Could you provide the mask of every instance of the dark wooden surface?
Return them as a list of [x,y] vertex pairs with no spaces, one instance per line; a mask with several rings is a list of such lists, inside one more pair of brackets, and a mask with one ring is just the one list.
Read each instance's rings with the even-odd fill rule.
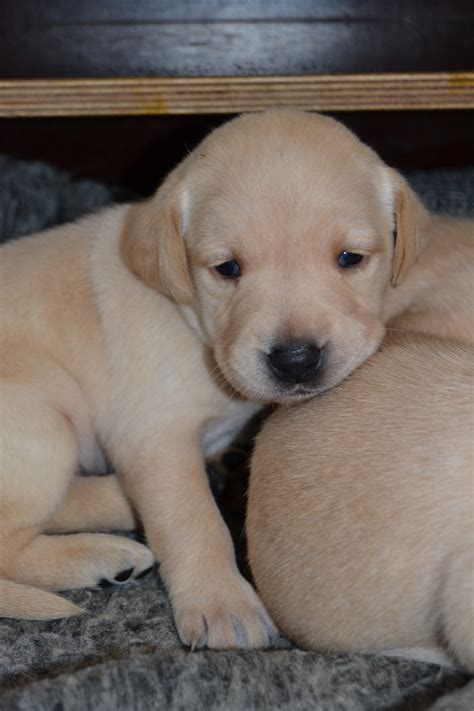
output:
[[[463,0],[119,0],[0,0],[0,78],[20,78],[158,76],[311,74],[324,72],[459,71],[474,69],[474,2]],[[121,183],[142,194],[150,193],[166,172],[210,129],[228,117],[203,115],[183,117],[131,118],[2,119],[0,123],[0,151],[28,159],[43,159],[81,176]],[[397,168],[474,165],[473,112],[384,112],[371,114],[337,114]]]
[[263,74],[302,74],[328,72],[458,71],[474,69],[474,3],[464,0],[265,0],[67,0],[0,0],[0,78],[146,76],[248,75]]
[[[210,130],[230,117],[224,116],[200,116],[170,117],[151,118],[3,119],[0,125],[0,151],[26,160],[45,160],[80,177],[90,177],[122,185],[141,194],[150,194],[168,171]],[[378,151],[387,162],[399,168],[459,167],[474,164],[474,112],[445,111],[429,112],[338,113],[335,117],[345,123]]]

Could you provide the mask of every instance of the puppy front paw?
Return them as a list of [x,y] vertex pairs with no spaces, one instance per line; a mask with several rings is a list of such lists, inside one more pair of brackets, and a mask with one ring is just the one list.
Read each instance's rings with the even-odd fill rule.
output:
[[201,584],[200,589],[180,596],[180,600],[173,601],[177,631],[182,642],[192,650],[206,647],[216,649],[247,648],[263,648],[269,646],[271,640],[278,632],[256,593],[248,582],[235,572],[224,582],[206,585],[209,589],[204,591]]

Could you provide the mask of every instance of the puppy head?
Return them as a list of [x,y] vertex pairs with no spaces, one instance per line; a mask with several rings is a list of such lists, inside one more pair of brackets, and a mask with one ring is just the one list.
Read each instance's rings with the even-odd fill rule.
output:
[[138,277],[182,305],[183,311],[203,340],[213,348],[216,361],[228,381],[246,397],[263,401],[287,402],[319,393],[337,384],[374,352],[383,337],[383,307],[387,291],[401,282],[428,238],[428,215],[405,181],[342,125],[327,117],[288,111],[275,111],[239,117],[216,130],[173,172],[150,201],[133,212],[121,246],[125,261]]

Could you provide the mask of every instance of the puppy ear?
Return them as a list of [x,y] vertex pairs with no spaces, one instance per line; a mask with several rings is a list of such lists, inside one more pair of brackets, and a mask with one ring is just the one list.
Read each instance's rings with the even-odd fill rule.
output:
[[396,221],[395,241],[391,283],[393,287],[397,286],[405,277],[410,268],[427,245],[430,239],[430,229],[431,219],[429,214],[417,196],[402,176],[393,169],[389,169],[390,177],[394,190]]
[[140,279],[150,287],[159,291],[174,301],[180,303],[190,303],[193,295],[193,287],[188,267],[184,241],[181,234],[180,221],[177,206],[177,181],[172,174],[154,196],[144,202],[131,207],[127,216],[121,242],[121,256],[126,266]]

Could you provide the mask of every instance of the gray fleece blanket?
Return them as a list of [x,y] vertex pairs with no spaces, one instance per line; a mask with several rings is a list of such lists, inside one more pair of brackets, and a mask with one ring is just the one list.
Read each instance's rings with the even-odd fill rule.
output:
[[[157,571],[148,577],[120,588],[76,591],[67,595],[89,612],[81,618],[47,622],[0,620],[0,710],[101,710],[196,709],[271,709],[372,710],[433,709],[440,711],[471,711],[474,707],[474,682],[467,675],[427,664],[372,655],[321,654],[292,648],[284,638],[276,639],[271,649],[262,651],[202,651],[191,653],[182,648],[175,631],[170,608]],[[71,219],[108,203],[130,197],[119,189],[112,189],[92,181],[73,181],[69,176],[41,163],[24,163],[0,155],[0,241],[23,235]],[[473,216],[474,168],[459,171],[417,172],[408,176],[431,210]],[[213,489],[233,532],[243,564],[243,522],[246,469],[246,444],[243,449],[228,453],[209,467]]]

